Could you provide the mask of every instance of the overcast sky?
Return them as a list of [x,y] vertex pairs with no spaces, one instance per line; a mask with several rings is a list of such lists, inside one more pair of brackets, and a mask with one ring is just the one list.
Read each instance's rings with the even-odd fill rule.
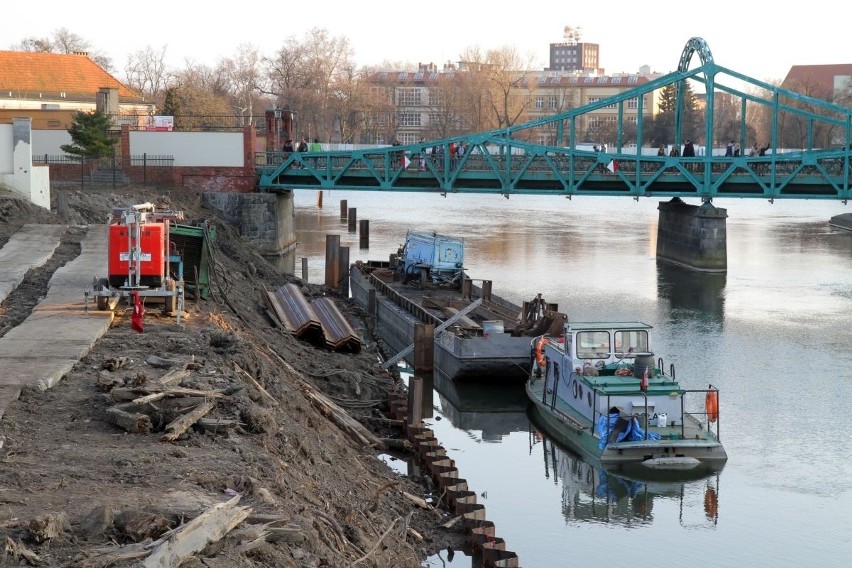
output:
[[487,49],[513,44],[523,54],[531,54],[539,69],[547,65],[549,43],[562,42],[564,26],[582,27],[581,41],[600,44],[601,64],[608,73],[635,72],[644,64],[656,72],[675,71],[684,46],[690,37],[702,37],[710,45],[716,63],[759,80],[783,79],[792,65],[852,63],[852,43],[846,40],[851,25],[835,1],[813,0],[798,6],[746,1],[676,2],[578,1],[498,2],[465,1],[431,2],[325,0],[230,3],[149,0],[141,3],[92,2],[75,4],[57,0],[42,0],[33,4],[17,1],[4,3],[0,20],[0,49],[7,49],[27,37],[47,37],[62,26],[90,42],[94,48],[112,58],[116,76],[122,79],[128,55],[150,46],[157,51],[165,47],[168,66],[181,69],[187,59],[213,66],[219,59],[236,55],[239,44],[253,44],[264,55],[273,56],[288,36],[302,38],[311,27],[325,28],[333,37],[347,37],[359,65],[377,65],[387,60],[416,63],[457,61],[460,52],[471,45]]

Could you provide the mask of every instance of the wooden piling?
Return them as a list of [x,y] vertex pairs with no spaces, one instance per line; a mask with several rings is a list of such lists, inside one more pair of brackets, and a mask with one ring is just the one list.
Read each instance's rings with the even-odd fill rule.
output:
[[338,280],[335,289],[340,291],[341,295],[345,298],[349,298],[349,247],[340,247],[339,250]]
[[473,284],[471,279],[464,277],[462,283],[462,296],[463,300],[470,301],[472,294],[472,288]]
[[434,348],[434,324],[429,324],[419,323],[415,324],[414,335],[414,366],[415,374],[431,374],[433,370]]
[[359,222],[359,241],[360,249],[369,249],[369,220],[364,219]]
[[368,292],[367,311],[370,323],[373,329],[375,329],[377,316],[377,304],[376,291],[374,288],[370,288]]
[[348,208],[348,204],[347,200],[341,200],[340,203],[340,219],[344,221],[347,217]]
[[416,426],[422,422],[423,380],[414,376],[409,382],[408,397],[408,415],[407,420],[409,425]]
[[340,235],[326,235],[326,247],[325,270],[325,285],[330,288],[335,288],[338,280],[340,239]]
[[321,190],[317,192],[317,208],[322,209],[323,205],[323,191]]
[[302,279],[306,284],[308,281],[308,257],[301,257],[301,275]]
[[492,281],[488,280],[484,280],[482,284],[482,297],[484,301],[490,301],[491,299],[492,285]]
[[357,227],[357,215],[356,208],[349,208],[348,213],[348,228],[349,232],[355,232]]

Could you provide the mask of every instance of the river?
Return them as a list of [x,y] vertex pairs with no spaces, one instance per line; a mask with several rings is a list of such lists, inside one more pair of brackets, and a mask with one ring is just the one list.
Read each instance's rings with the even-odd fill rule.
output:
[[[486,510],[488,518],[524,568],[621,565],[714,567],[852,567],[852,437],[845,421],[852,413],[852,234],[828,226],[829,217],[850,210],[839,202],[808,201],[714,200],[715,206],[727,208],[728,273],[702,274],[656,262],[657,199],[528,196],[400,194],[364,192],[324,192],[324,208],[318,208],[316,191],[296,191],[297,258],[308,257],[309,282],[324,282],[325,234],[339,234],[352,260],[387,259],[403,241],[408,228],[464,237],[467,274],[474,279],[492,279],[494,293],[519,303],[540,293],[575,320],[642,320],[654,326],[652,341],[656,355],[675,365],[679,381],[695,389],[711,383],[720,389],[720,431],[729,459],[719,476],[681,484],[648,484],[606,479],[545,439],[535,435],[523,411],[511,405],[488,412],[489,392],[474,392],[487,403],[471,410],[468,398],[434,394],[435,416],[427,420]],[[341,199],[369,222],[370,249],[359,248],[359,238],[340,218]],[[473,558],[457,551],[449,562],[446,553],[429,559],[424,566],[476,567]]]

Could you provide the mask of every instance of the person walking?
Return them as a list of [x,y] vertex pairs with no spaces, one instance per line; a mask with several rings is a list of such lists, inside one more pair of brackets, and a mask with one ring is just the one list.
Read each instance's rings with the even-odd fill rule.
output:
[[658,150],[657,155],[658,156],[666,156],[667,153],[665,144],[661,144]]
[[683,153],[682,152],[683,157],[695,157],[695,151],[693,143],[690,139],[687,139],[686,143],[684,144]]
[[734,141],[732,140],[727,143],[725,157],[733,157],[734,147]]

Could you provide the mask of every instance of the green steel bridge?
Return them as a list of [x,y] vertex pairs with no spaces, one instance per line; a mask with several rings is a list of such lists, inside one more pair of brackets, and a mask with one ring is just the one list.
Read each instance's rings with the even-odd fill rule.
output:
[[[259,191],[276,192],[297,189],[328,189],[406,192],[527,194],[563,196],[590,195],[644,197],[695,197],[707,203],[716,197],[779,199],[830,199],[846,201],[850,197],[852,132],[852,109],[783,89],[751,78],[716,64],[704,39],[692,37],[685,46],[676,71],[618,95],[545,118],[503,129],[408,145],[350,151],[269,153],[256,154]],[[644,95],[674,84],[677,97],[674,121],[674,145],[681,147],[684,86],[687,79],[704,85],[706,90],[705,155],[693,157],[661,157],[642,153]],[[796,119],[807,141],[804,150],[768,152],[765,156],[722,157],[710,152],[714,139],[714,94],[725,93],[739,103],[740,145],[746,153],[746,111],[756,105],[769,113],[771,124],[770,148],[778,148],[780,121]],[[583,150],[579,131],[589,112],[615,105],[617,109],[617,144],[605,151]],[[637,104],[636,145],[623,145],[625,106]],[[837,143],[832,149],[814,147],[814,130],[830,128]],[[561,144],[550,146],[530,142],[542,129],[552,133]],[[467,149],[462,157],[451,158],[449,145],[461,143]],[[691,60],[697,55],[701,63],[690,70]],[[419,156],[426,156],[421,169]]]

